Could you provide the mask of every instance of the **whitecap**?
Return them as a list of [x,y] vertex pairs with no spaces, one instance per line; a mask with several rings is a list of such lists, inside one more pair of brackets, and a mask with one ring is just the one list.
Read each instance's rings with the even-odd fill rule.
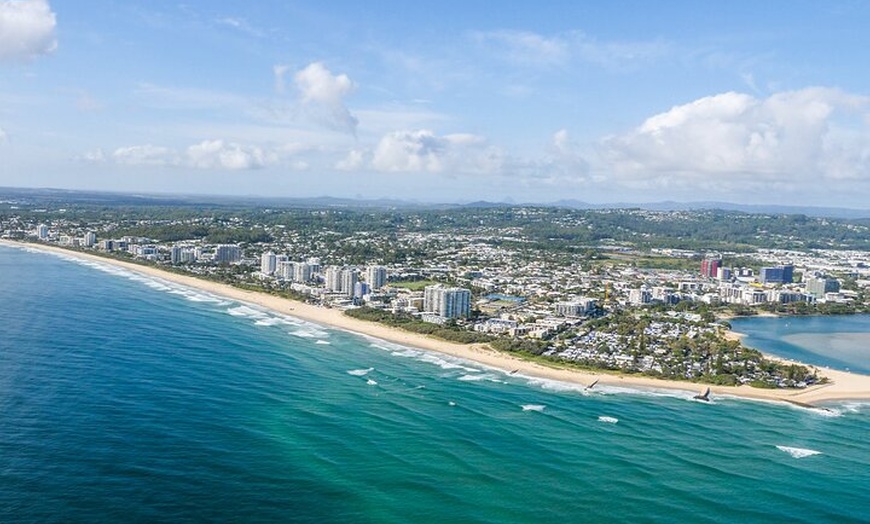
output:
[[374,368],[368,368],[366,369],[359,369],[349,370],[346,372],[350,375],[357,376],[363,376],[374,370]]
[[849,413],[861,413],[863,409],[870,405],[866,402],[847,402],[841,405],[842,411]]
[[601,422],[607,423],[614,424],[618,423],[618,419],[614,417],[606,416],[599,416],[597,420]]
[[458,380],[463,381],[475,381],[486,380],[487,377],[484,375],[470,375],[466,374],[459,377],[458,376]]
[[326,333],[321,331],[313,330],[300,329],[298,330],[287,332],[290,334],[298,337],[305,338],[320,338],[326,336]]
[[366,381],[367,385],[376,385],[378,384],[375,380],[369,379],[368,378],[367,383]]
[[286,324],[286,322],[284,319],[275,317],[269,317],[265,318],[262,318],[255,321],[255,325],[262,326],[270,326]]
[[226,312],[233,316],[244,317],[259,318],[263,318],[268,316],[264,313],[254,309],[248,306],[243,305],[239,306],[233,307],[227,309]]
[[776,448],[787,453],[793,457],[798,459],[820,454],[822,452],[810,449],[793,447],[777,445]]
[[450,401],[449,400],[448,405],[452,407],[455,406],[456,406],[456,402],[452,401]]
[[522,410],[525,411],[534,411],[541,412],[545,409],[546,405],[534,404],[523,404],[525,405],[521,405]]
[[331,343],[329,341],[325,340],[318,340],[314,343],[321,345],[330,345]]

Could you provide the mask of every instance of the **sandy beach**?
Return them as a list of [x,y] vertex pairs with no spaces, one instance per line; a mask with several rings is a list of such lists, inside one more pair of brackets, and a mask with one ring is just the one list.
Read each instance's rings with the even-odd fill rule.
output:
[[[258,292],[242,290],[231,286],[171,272],[152,266],[146,266],[41,244],[22,243],[0,240],[0,243],[10,246],[31,248],[115,266],[238,301],[244,302],[304,320],[405,345],[458,357],[509,373],[514,372],[519,375],[561,381],[586,386],[597,380],[602,385],[648,389],[666,389],[684,391],[688,397],[703,389],[707,385],[634,376],[591,372],[550,367],[478,345],[466,345],[447,342],[348,317],[338,310],[315,306]],[[799,390],[762,389],[745,386],[711,386],[712,394],[813,405],[833,401],[870,399],[870,376],[862,375],[813,366],[824,376],[830,379],[830,383]],[[735,337],[740,334],[728,334]]]

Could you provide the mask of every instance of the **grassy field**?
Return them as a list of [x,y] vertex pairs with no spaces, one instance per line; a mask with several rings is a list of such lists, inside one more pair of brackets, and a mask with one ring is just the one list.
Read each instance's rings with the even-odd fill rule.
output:
[[389,285],[394,287],[398,287],[408,289],[412,291],[419,291],[423,290],[427,286],[436,284],[439,282],[432,280],[422,280],[418,281],[398,282],[390,282]]

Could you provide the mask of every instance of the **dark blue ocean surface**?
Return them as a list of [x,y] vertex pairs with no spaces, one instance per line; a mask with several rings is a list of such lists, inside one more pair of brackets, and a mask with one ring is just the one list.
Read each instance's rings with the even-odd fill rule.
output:
[[320,327],[121,270],[64,260],[55,256],[0,246],[0,522],[560,522],[868,522],[870,483],[870,407],[865,403],[838,403],[829,411],[719,397],[709,404],[691,401],[692,393],[602,389],[588,395],[570,385],[510,376],[469,363]]

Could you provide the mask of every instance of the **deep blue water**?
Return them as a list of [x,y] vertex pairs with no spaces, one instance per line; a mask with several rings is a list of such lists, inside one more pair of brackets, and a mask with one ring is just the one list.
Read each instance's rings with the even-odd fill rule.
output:
[[0,248],[0,522],[561,522],[867,522],[870,490],[870,407],[862,402],[832,404],[833,412],[719,397],[709,404],[691,401],[692,393],[602,389],[588,395],[572,386],[508,375],[464,362],[316,326],[120,270],[72,262],[52,255]]

